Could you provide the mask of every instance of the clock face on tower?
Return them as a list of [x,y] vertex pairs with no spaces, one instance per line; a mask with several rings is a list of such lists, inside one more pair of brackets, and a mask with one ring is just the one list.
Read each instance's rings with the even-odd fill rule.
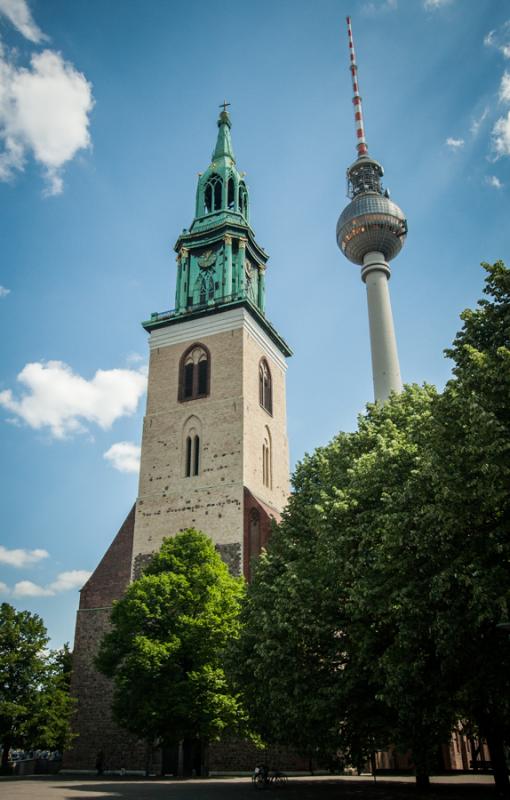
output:
[[208,250],[201,255],[197,260],[200,268],[203,269],[208,269],[212,267],[215,263],[216,259],[216,254],[213,250]]

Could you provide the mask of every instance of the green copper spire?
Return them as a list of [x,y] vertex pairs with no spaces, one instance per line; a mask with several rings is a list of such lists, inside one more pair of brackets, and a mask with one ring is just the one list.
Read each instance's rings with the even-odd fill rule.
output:
[[235,165],[235,160],[230,133],[231,123],[229,115],[226,110],[226,106],[231,104],[223,103],[223,110],[221,113],[217,123],[218,127],[218,135],[215,149],[212,156],[212,162],[219,162],[220,159],[225,158],[230,159],[231,163]]
[[256,241],[249,219],[249,195],[243,173],[238,171],[231,141],[231,121],[227,110],[228,102],[220,105],[217,139],[211,162],[205,171],[199,174],[196,197],[195,216],[189,229],[184,229],[174,247],[177,254],[177,277],[174,309],[160,314],[156,313],[144,324],[146,331],[242,306],[248,310],[285,355],[292,353],[265,316],[265,274],[268,255]]

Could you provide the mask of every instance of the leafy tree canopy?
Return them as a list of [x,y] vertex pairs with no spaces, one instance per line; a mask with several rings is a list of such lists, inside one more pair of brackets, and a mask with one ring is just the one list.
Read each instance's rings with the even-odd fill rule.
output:
[[103,639],[97,660],[99,670],[114,680],[114,715],[119,723],[135,734],[152,742],[160,739],[167,744],[189,738],[214,739],[226,728],[236,728],[242,716],[237,698],[228,687],[223,667],[223,655],[227,641],[239,635],[239,607],[244,588],[243,580],[231,576],[209,538],[197,530],[189,529],[171,538],[165,539],[160,551],[155,555],[142,576],[130,585],[124,597],[113,606],[111,631]]
[[[454,375],[441,395],[430,386],[410,386],[383,405],[369,405],[354,433],[338,435],[331,444],[306,457],[295,472],[293,495],[267,554],[261,559],[241,615],[245,626],[237,647],[233,670],[260,733],[273,740],[343,749],[353,760],[390,742],[412,751],[418,774],[425,777],[433,768],[439,745],[446,742],[457,719],[470,719],[484,736],[508,736],[510,649],[495,625],[510,618],[510,512],[508,488],[510,475],[509,403],[510,389],[510,272],[500,261],[487,269],[486,296],[475,311],[463,312],[463,327],[447,354],[454,359]],[[498,761],[496,742],[492,742],[493,761]]]
[[69,740],[69,717],[72,710],[72,702],[69,695],[69,662],[70,656],[67,646],[61,651],[47,651],[48,637],[43,621],[38,615],[25,611],[17,611],[9,604],[3,603],[0,608],[0,740],[3,746],[2,765],[3,770],[7,769],[8,754],[11,747],[22,747],[62,749]]

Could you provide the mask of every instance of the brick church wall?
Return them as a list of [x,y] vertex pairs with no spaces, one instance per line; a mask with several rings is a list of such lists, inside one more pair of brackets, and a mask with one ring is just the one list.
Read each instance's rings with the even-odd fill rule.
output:
[[130,579],[135,508],[133,506],[117,535],[98,566],[82,590],[76,624],[71,691],[76,701],[76,707],[72,725],[74,731],[79,732],[71,747],[64,755],[63,769],[90,770],[95,769],[97,753],[104,752],[104,770],[126,768],[144,769],[145,749],[143,743],[137,741],[114,723],[110,710],[113,691],[111,681],[96,671],[94,661],[102,637],[110,629],[110,614],[113,601],[122,597]]

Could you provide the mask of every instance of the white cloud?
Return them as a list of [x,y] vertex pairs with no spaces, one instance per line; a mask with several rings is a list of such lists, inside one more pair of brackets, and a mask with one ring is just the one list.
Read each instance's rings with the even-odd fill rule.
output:
[[41,560],[48,557],[49,553],[43,549],[25,550],[27,549],[14,549],[10,550],[0,544],[0,563],[16,567],[24,567],[28,565],[36,563]]
[[486,107],[478,118],[474,119],[471,125],[470,131],[473,136],[477,135],[481,126],[487,117],[489,113],[489,109],[490,108]]
[[495,41],[495,36],[496,30],[492,30],[488,32],[484,38],[483,42],[485,46],[493,46]]
[[484,45],[488,47],[495,47],[506,59],[510,58],[510,43],[508,39],[510,27],[510,20],[503,24],[499,30],[493,29],[487,33],[483,40]]
[[0,285],[0,298],[6,297],[9,293],[10,295],[10,289],[7,288]]
[[423,6],[424,4],[425,9],[430,10],[434,10],[450,4],[453,0],[424,0]]
[[59,593],[82,587],[92,573],[84,570],[72,570],[60,573],[55,580],[47,586],[42,586],[31,581],[27,580],[17,582],[14,587],[13,591],[13,595],[17,597],[36,597],[53,596]]
[[32,55],[29,68],[20,67],[10,62],[0,44],[0,143],[4,146],[0,156],[0,181],[12,180],[16,172],[23,171],[28,155],[32,155],[43,168],[47,184],[45,193],[49,195],[59,194],[63,189],[62,169],[79,151],[90,146],[89,115],[93,106],[92,87],[83,74],[77,71],[71,63],[65,61],[59,53],[48,50]]
[[9,20],[24,37],[35,43],[39,43],[47,38],[33,20],[31,13],[26,0],[0,0],[0,13],[6,16]]
[[368,2],[363,5],[361,9],[362,13],[367,16],[373,16],[379,14],[393,11],[398,8],[398,0],[381,0],[381,2]]
[[60,573],[55,581],[50,584],[48,588],[54,593],[60,593],[60,592],[82,587],[92,574],[91,572],[84,570],[72,570]]
[[120,442],[112,445],[102,456],[111,463],[114,468],[121,472],[130,473],[139,473],[141,448],[137,445],[131,442]]
[[9,588],[5,583],[0,581],[0,594],[9,594],[10,592]]
[[510,103],[510,72],[506,71],[503,74],[499,90],[499,98],[500,102]]
[[142,362],[146,359],[143,358],[145,357],[140,354],[135,352],[130,352],[127,357],[126,360],[128,364],[134,364]]
[[503,188],[503,184],[497,176],[493,175],[489,176],[486,176],[485,181],[487,185],[497,189],[499,189]]
[[57,361],[28,363],[16,377],[26,390],[18,400],[9,389],[0,392],[0,405],[12,412],[33,429],[49,428],[54,438],[61,439],[71,434],[86,431],[83,422],[93,423],[107,430],[120,417],[133,414],[146,387],[146,376],[139,371],[127,369],[98,370],[90,381],[73,372],[67,364]]
[[458,139],[450,137],[448,137],[445,142],[447,146],[451,148],[453,150],[457,150],[463,147],[465,143],[463,139]]
[[50,596],[54,594],[50,589],[43,587],[28,580],[24,580],[16,583],[14,587],[13,594],[16,597],[29,597]]
[[500,117],[496,122],[493,128],[492,133],[493,140],[492,141],[494,151],[496,155],[496,159],[503,156],[510,156],[510,110],[506,116]]

